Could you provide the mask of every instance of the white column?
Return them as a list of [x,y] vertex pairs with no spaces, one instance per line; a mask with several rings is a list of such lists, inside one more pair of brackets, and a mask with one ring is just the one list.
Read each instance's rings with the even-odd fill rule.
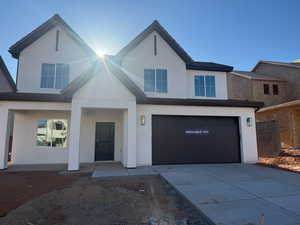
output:
[[0,107],[0,169],[5,169],[7,168],[8,154],[9,137],[8,130],[8,117],[9,119],[8,113],[9,113],[8,109],[4,107]]
[[69,134],[70,141],[69,145],[68,162],[68,170],[70,171],[74,171],[79,170],[79,164],[80,166],[79,159],[80,150],[79,147],[80,140],[81,114],[81,107],[72,104],[71,118],[70,131],[70,136]]
[[136,116],[136,104],[135,104],[128,108],[127,130],[127,163],[126,167],[129,168],[136,168],[136,161],[137,157],[136,148],[136,129],[137,125]]
[[[245,163],[256,163],[258,160],[257,143],[256,128],[255,119],[255,115],[253,112],[253,114],[246,116],[242,116],[239,118],[240,130],[241,136],[240,134],[241,144],[241,154],[242,162]],[[252,123],[250,127],[247,124],[247,117],[251,117]]]
[[122,153],[122,157],[121,161],[124,167],[127,167],[128,153],[128,112],[129,111],[125,110],[123,112],[123,144]]

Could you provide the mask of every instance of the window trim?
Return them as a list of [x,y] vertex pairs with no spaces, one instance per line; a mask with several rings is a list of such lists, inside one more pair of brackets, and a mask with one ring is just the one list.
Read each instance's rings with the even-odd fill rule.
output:
[[[217,98],[217,94],[216,81],[216,76],[211,74],[204,75],[196,74],[198,75],[194,75],[194,96],[198,98]],[[207,77],[213,77],[214,79],[214,96],[207,96],[207,88],[206,81]],[[204,91],[204,95],[196,95],[196,78],[199,77],[199,78],[203,77],[204,87],[203,85]]]
[[[68,149],[69,145],[69,136],[70,132],[69,119],[65,118],[58,118],[60,119],[54,118],[39,118],[37,119],[36,120],[36,127],[34,136],[35,138],[35,148],[40,149],[45,149],[49,150],[54,149],[59,149],[64,150]],[[38,124],[39,126],[38,121],[40,120],[63,120],[67,121],[67,125],[66,146],[64,147],[52,146],[52,142],[51,141],[51,146],[40,146],[37,144],[37,140]]]
[[[150,93],[163,94],[167,94],[168,92],[168,70],[166,69],[159,68],[151,69],[147,69],[149,68],[145,69],[144,70],[144,89],[143,89],[145,93]],[[165,70],[166,72],[166,92],[163,92],[157,91],[157,70]],[[145,70],[154,70],[154,91],[145,91]]]

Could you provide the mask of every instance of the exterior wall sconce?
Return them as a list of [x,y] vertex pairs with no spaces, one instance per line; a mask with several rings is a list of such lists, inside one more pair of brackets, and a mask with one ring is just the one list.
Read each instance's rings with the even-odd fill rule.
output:
[[140,125],[144,126],[145,124],[145,115],[141,115],[140,118]]
[[247,117],[246,122],[247,122],[247,126],[250,127],[252,127],[253,123],[252,125],[252,118],[251,117]]

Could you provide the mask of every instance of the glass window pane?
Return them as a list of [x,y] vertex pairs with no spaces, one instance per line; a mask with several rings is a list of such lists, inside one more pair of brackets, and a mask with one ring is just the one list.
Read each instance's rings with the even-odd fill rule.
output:
[[205,96],[204,78],[204,76],[196,76],[194,77],[195,87],[195,96]]
[[69,81],[69,65],[67,64],[56,64],[56,74],[55,87],[56,89],[60,89],[64,88],[68,85]]
[[52,133],[52,146],[55,147],[60,147],[62,148],[67,147],[67,133],[68,129],[67,124],[67,120],[52,120],[52,128],[53,126]]
[[205,76],[206,96],[209,97],[216,97],[215,82],[215,77],[213,76]]
[[155,90],[155,70],[149,69],[145,69],[144,72],[144,91],[147,92],[154,92]]
[[41,82],[41,88],[53,88],[54,86],[55,67],[55,64],[49,64],[43,63],[42,65]]
[[156,72],[156,91],[160,93],[167,93],[167,70],[163,69],[157,69]]
[[51,146],[51,127],[48,120],[38,120],[37,137],[37,146]]
[[41,146],[56,147],[63,148],[67,147],[67,137],[68,127],[67,120],[60,119],[58,120],[38,120],[37,137],[37,146]]

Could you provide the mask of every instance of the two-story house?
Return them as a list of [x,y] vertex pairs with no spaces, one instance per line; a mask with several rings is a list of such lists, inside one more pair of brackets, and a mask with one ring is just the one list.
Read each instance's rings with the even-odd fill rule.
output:
[[233,67],[220,64],[194,61],[156,20],[115,55],[99,58],[94,52],[59,16],[55,15],[39,27],[10,47],[9,51],[18,61],[17,92],[0,94],[0,128],[0,161],[0,168],[6,168],[7,148],[7,118],[10,113],[15,114],[13,135],[12,164],[68,163],[68,170],[78,170],[81,163],[100,161],[118,161],[128,168],[133,168],[144,165],[188,163],[224,163],[235,162],[254,163],[257,159],[255,120],[255,111],[263,104],[259,102],[228,99],[227,80],[228,72],[232,71]]
[[287,63],[283,62],[263,61],[259,61],[251,72],[243,71],[234,71],[230,72],[228,77],[229,97],[232,99],[248,99],[252,101],[262,101],[266,105],[256,113],[256,118],[258,122],[264,122],[273,120],[278,121],[280,130],[280,140],[282,149],[300,149],[300,86],[300,62],[295,62]]

